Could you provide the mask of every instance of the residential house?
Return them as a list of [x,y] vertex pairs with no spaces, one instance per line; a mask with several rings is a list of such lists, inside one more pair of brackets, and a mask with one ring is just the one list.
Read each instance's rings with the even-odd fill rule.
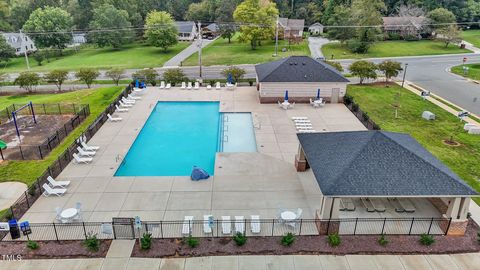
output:
[[202,34],[203,38],[213,38],[217,37],[220,33],[220,30],[218,24],[214,23],[212,23],[202,28]]
[[427,18],[423,17],[401,16],[403,17],[383,17],[383,28],[386,35],[396,34],[405,39],[414,38],[421,39],[423,34],[428,34],[429,30],[426,26],[427,22]]
[[255,66],[256,73],[257,89],[259,93],[261,103],[275,103],[282,100],[287,89],[289,92],[289,100],[296,102],[309,102],[310,98],[315,98],[317,94],[318,89],[320,89],[320,94],[323,99],[332,103],[342,102],[344,96],[346,92],[346,87],[349,80],[334,68],[322,61],[318,61],[307,56],[293,56],[268,63],[260,64]]
[[315,22],[317,23],[312,24],[308,29],[309,32],[313,35],[318,35],[323,33],[324,31],[324,27],[321,23]]
[[278,18],[279,36],[279,38],[284,39],[295,42],[299,42],[302,41],[304,28],[305,20],[301,19],[300,19]]
[[198,33],[197,30],[196,24],[192,21],[176,21],[175,24],[178,31],[178,40],[183,41],[192,41],[196,38]]
[[420,234],[425,233],[455,235],[464,235],[468,221],[467,216],[471,197],[479,195],[459,177],[418,143],[415,139],[406,134],[381,131],[353,131],[351,132],[330,132],[297,134],[300,144],[295,160],[297,171],[309,171],[311,175],[311,182],[305,182],[307,196],[311,209],[315,209],[316,218],[328,221],[328,225],[321,222],[317,225],[321,233],[350,233],[354,232],[364,234],[378,232],[378,228],[371,228],[375,223],[362,222],[369,219],[376,218],[384,219],[382,231],[391,234]]
[[78,46],[86,43],[87,41],[86,33],[73,33],[72,38],[72,45],[74,46]]
[[15,49],[15,54],[18,55],[22,55],[26,53],[29,54],[33,52],[37,51],[37,49],[32,39],[28,36],[22,33],[2,33],[8,44]]

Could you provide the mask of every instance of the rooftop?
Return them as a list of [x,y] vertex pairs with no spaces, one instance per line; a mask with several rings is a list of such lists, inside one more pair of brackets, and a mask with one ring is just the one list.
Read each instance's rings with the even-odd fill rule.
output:
[[280,17],[278,20],[279,24],[287,30],[303,30],[305,20],[303,19],[294,19],[284,18]]
[[178,32],[183,33],[190,33],[195,25],[196,24],[192,21],[176,21],[175,24],[177,28]]

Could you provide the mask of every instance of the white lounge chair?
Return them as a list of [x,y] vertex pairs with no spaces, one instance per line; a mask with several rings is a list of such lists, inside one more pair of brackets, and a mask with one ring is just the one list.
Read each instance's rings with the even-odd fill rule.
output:
[[52,188],[45,183],[45,184],[42,185],[42,187],[44,190],[43,195],[47,197],[48,197],[51,195],[55,195],[59,197],[66,193],[67,189],[63,188]]
[[188,90],[191,90],[192,88],[192,83],[190,82],[188,82],[187,87]]
[[308,117],[291,117],[291,118],[293,121],[298,120],[308,120]]
[[361,198],[361,200],[363,204],[367,211],[368,212],[375,212],[375,208],[374,207],[368,198]]
[[120,107],[121,106],[125,108],[129,108],[134,107],[132,106],[134,105],[125,103],[121,100],[119,100]]
[[181,87],[181,89],[186,89],[186,83],[184,82],[182,82]]
[[231,221],[230,216],[222,216],[222,233],[225,234],[231,234]]
[[212,228],[211,228],[209,223],[210,221],[210,217],[212,217],[212,215],[204,215],[204,219],[203,230],[205,234],[211,234],[212,232]]
[[135,104],[135,100],[128,99],[124,97],[122,97],[121,101],[124,101],[122,102],[126,104],[130,104],[134,105]]
[[234,89],[236,85],[236,84],[225,83],[227,84],[225,85],[228,90],[234,90]]
[[220,82],[216,82],[216,88],[215,86],[216,90],[220,90],[221,89],[221,85]]
[[261,229],[260,218],[258,215],[251,215],[251,222],[250,220],[251,232],[255,234],[256,234],[260,233]]
[[399,198],[397,199],[402,208],[403,208],[405,212],[410,213],[415,212],[416,209],[412,202],[407,198]]
[[132,100],[141,100],[141,97],[133,96],[132,94],[128,94],[128,98]]
[[183,235],[187,235],[191,234],[192,230],[192,222],[194,217],[192,216],[185,216],[184,219],[184,221],[182,229],[182,233]]
[[212,88],[212,87],[209,83],[206,88],[208,89],[206,90],[211,90]]
[[50,176],[49,177],[48,175],[47,180],[51,186],[51,187],[56,188],[56,187],[63,188],[67,187],[70,183],[70,181],[57,181]]
[[310,123],[295,123],[295,126],[298,127],[312,127],[312,124]]
[[122,118],[118,117],[113,117],[109,114],[107,114],[108,120],[112,122],[117,122],[122,120]]
[[245,233],[245,221],[244,216],[235,216],[235,232],[239,232],[243,234]]
[[399,201],[395,198],[388,198],[388,200],[393,206],[395,210],[395,211],[400,213],[405,212],[405,209],[400,205]]
[[166,88],[165,87],[165,81],[161,81],[159,88],[162,89]]
[[121,108],[116,104],[115,103],[116,111],[121,113],[122,112],[128,112],[128,109],[126,108]]
[[170,89],[171,87],[171,83],[167,83],[165,87],[165,89]]
[[371,198],[369,199],[375,209],[375,211],[380,212],[385,212],[386,210],[385,206],[381,200],[382,199],[376,198]]
[[352,199],[350,198],[343,198],[341,199],[341,203],[342,203],[345,210],[350,211],[355,211],[356,208],[354,203]]
[[93,161],[93,158],[89,157],[81,157],[77,155],[79,154],[73,153],[73,157],[75,162],[78,164],[82,163],[87,164]]
[[91,157],[95,156],[96,152],[92,151],[86,151],[82,149],[82,148],[78,146],[77,148],[78,154],[79,152],[80,157]]
[[199,82],[195,82],[194,87],[195,90],[199,90]]
[[81,144],[84,150],[87,151],[95,151],[99,149],[101,148],[98,146],[91,146],[87,145],[83,140],[81,143]]

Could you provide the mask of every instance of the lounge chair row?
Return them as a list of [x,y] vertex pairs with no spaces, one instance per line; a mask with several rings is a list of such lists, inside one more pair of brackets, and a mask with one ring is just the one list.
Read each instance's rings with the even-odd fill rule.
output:
[[[415,207],[411,201],[407,198],[388,198],[388,202],[394,207],[395,211],[400,213],[405,212],[411,213],[416,211]],[[386,212],[386,207],[383,200],[379,198],[361,198],[362,203],[368,212]],[[341,204],[341,211],[342,209],[342,202],[344,209],[342,210],[347,210],[352,211],[356,209],[351,199],[342,199]],[[352,206],[353,204],[353,210],[350,210],[352,207],[347,208],[347,205],[351,202]]]
[[97,150],[101,147],[95,146],[90,146],[85,143],[86,142],[81,142],[82,147],[78,146],[77,149],[78,153],[73,153],[74,162],[78,164],[82,164],[81,163],[85,164],[89,163],[93,161],[93,156],[95,156]]
[[[212,234],[215,223],[214,219],[212,215],[203,215],[203,232],[206,234]],[[244,216],[235,216],[233,222],[234,228],[234,232],[237,233],[237,232],[246,233],[246,221]],[[230,216],[221,216],[221,230],[223,234],[227,235],[232,233],[232,221]],[[185,216],[183,225],[182,230],[182,234],[187,235],[192,234],[192,229],[194,222],[194,216]],[[260,233],[261,228],[260,223],[260,216],[256,215],[251,215],[250,224],[250,229],[252,233],[256,234]]]
[[49,176],[48,175],[47,180],[48,183],[43,184],[42,186],[44,190],[43,195],[47,197],[51,195],[61,196],[66,193],[67,189],[66,190],[67,186],[70,184],[70,181],[56,181],[53,177]]
[[310,120],[309,121],[308,117],[292,117],[292,120],[294,123],[298,133],[313,133],[317,131],[315,130],[314,130]]

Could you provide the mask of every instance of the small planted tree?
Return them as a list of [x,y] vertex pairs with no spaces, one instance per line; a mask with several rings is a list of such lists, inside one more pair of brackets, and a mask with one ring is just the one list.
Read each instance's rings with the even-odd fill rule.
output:
[[293,233],[289,232],[288,233],[283,236],[282,236],[281,240],[281,244],[284,246],[291,246],[295,241],[295,235]]
[[58,91],[61,91],[62,84],[67,80],[68,76],[68,71],[62,70],[52,70],[52,71],[46,74],[45,75],[44,77],[46,81],[54,83],[57,87]]
[[83,244],[88,251],[92,252],[96,252],[99,250],[100,246],[100,240],[98,239],[96,234],[90,233],[89,233],[83,243]]
[[180,82],[188,80],[188,79],[185,75],[181,69],[177,68],[172,68],[174,69],[169,69],[165,71],[163,75],[163,79],[167,82],[172,83],[180,83]]
[[38,51],[33,54],[33,57],[36,62],[37,62],[38,66],[42,66],[43,62],[45,59],[45,55],[42,51]]
[[335,233],[333,234],[329,234],[327,237],[328,243],[329,241],[330,246],[335,247],[340,245],[341,244],[341,240],[339,235],[337,234],[339,233]]
[[110,78],[117,86],[119,85],[119,81],[124,77],[124,69],[118,68],[112,68],[106,72],[106,76]]
[[33,72],[23,72],[14,80],[14,84],[19,86],[24,89],[29,93],[33,92],[34,88],[34,87],[38,85],[40,81],[40,77],[37,73]]
[[142,250],[149,250],[151,247],[152,243],[151,234],[149,233],[144,233],[143,236],[140,241],[141,242],[140,246]]
[[386,60],[378,64],[378,70],[384,74],[386,83],[393,77],[395,77],[404,69],[401,67],[401,63],[394,61],[390,60]]
[[377,69],[377,65],[372,62],[362,60],[352,63],[349,67],[349,69],[352,75],[360,78],[360,84],[364,84],[362,83],[367,79],[376,79],[377,75],[376,71]]
[[81,68],[77,73],[76,71],[75,76],[80,80],[84,82],[87,86],[87,88],[90,88],[91,85],[95,79],[99,76],[99,72],[97,70],[90,68]]
[[235,66],[229,66],[229,67],[225,69],[222,71],[222,75],[228,78],[228,77],[230,73],[235,82],[239,82],[237,81],[242,78],[246,73],[247,72],[243,69]]
[[235,33],[235,26],[231,24],[219,24],[219,30],[223,39],[228,39],[228,43],[231,43],[231,39]]
[[443,42],[446,48],[451,44],[457,43],[461,42],[462,38],[461,37],[461,33],[457,26],[453,25],[449,25],[449,26],[438,29],[437,32],[436,39]]

